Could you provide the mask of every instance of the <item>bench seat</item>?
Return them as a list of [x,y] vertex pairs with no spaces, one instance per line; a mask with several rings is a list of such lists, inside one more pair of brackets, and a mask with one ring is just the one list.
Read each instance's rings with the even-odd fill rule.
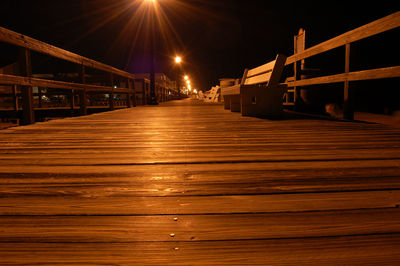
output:
[[243,116],[278,116],[282,111],[283,104],[282,100],[285,86],[279,85],[280,78],[286,61],[286,56],[278,54],[275,60],[263,65],[250,70],[246,69],[240,84],[228,87],[221,88],[221,93],[224,99],[224,108],[229,109],[233,112],[241,112]]

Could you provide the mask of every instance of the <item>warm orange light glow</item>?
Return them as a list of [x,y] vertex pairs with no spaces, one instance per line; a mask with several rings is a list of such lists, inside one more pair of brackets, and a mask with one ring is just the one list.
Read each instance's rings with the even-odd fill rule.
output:
[[191,85],[188,85],[188,90],[191,91],[191,87],[192,89]]
[[[186,22],[187,17],[201,21],[205,18],[212,21],[223,21],[230,22],[218,12],[214,11],[215,4],[220,7],[220,1],[202,0],[198,1],[170,0],[129,0],[125,1],[86,1],[91,8],[90,12],[86,12],[79,16],[71,18],[71,22],[80,21],[92,21],[80,35],[75,36],[72,44],[75,44],[96,32],[98,32],[109,25],[124,18],[129,18],[119,30],[113,36],[113,41],[106,52],[109,57],[117,51],[127,53],[125,65],[127,67],[132,63],[139,59],[136,55],[141,55],[147,53],[153,39],[151,36],[153,31],[157,34],[157,38],[164,48],[166,54],[172,54],[178,51],[182,51],[185,46],[185,42],[177,30],[177,26]],[[173,57],[170,62],[175,64]],[[182,60],[182,64],[187,64]]]
[[188,80],[189,78],[186,74],[184,77],[185,80]]
[[180,56],[176,56],[175,59],[175,63],[179,64],[180,63],[182,62],[182,58]]
[[190,80],[186,80],[186,82],[189,86],[190,82],[191,84]]

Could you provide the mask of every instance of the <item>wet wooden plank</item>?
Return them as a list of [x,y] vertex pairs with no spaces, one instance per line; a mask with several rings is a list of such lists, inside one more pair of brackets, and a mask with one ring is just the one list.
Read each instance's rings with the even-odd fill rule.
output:
[[395,208],[382,209],[343,211],[338,212],[330,211],[258,214],[236,214],[200,215],[116,216],[0,216],[0,226],[2,230],[0,237],[0,242],[121,242],[144,241],[190,241],[235,240],[314,237],[335,236],[380,234],[387,234],[400,232],[400,208]]
[[394,265],[400,264],[400,237],[397,233],[393,235],[379,235],[344,237],[285,239],[238,241],[173,242],[93,243],[18,243],[8,244],[0,243],[0,262],[4,265],[38,264],[42,265],[47,264],[55,265],[61,263],[76,265],[110,264],[169,265],[203,265],[320,265]]
[[387,191],[373,191],[326,193],[283,194],[269,195],[243,195],[221,196],[186,196],[164,197],[132,197],[126,196],[120,197],[98,196],[90,198],[82,197],[21,196],[5,197],[0,197],[0,215],[113,215],[137,215],[212,214],[249,213],[294,212],[315,211],[390,208],[397,208],[400,204],[400,190],[389,190]]
[[302,192],[355,191],[366,190],[387,190],[400,189],[399,167],[400,161],[353,161],[270,163],[230,164],[154,165],[119,166],[52,167],[38,166],[20,168],[0,167],[0,195],[4,197],[31,196],[59,197],[73,196],[85,198],[112,197],[154,196],[223,195],[258,194],[272,194]]
[[212,260],[217,265],[248,264],[254,265],[285,264],[358,264],[362,262],[398,262],[399,228],[400,154],[400,130],[376,124],[352,123],[305,119],[293,119],[274,121],[246,118],[224,111],[221,105],[204,105],[170,102],[156,108],[145,107],[54,121],[0,131],[0,243],[0,264],[21,264],[25,263],[50,264],[61,263],[84,264],[109,263],[153,265],[187,265],[188,259],[202,265]]

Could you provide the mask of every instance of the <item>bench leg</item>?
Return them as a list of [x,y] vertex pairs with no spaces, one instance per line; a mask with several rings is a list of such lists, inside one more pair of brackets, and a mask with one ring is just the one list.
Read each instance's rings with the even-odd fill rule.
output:
[[229,110],[230,108],[230,103],[231,99],[229,98],[232,96],[228,95],[227,96],[223,96],[224,98],[224,108],[225,110]]
[[241,96],[239,95],[231,95],[230,108],[231,112],[240,112],[241,110]]
[[284,88],[282,86],[270,87],[251,86],[241,89],[241,111],[243,116],[262,116],[276,117],[282,115],[282,106],[283,100],[282,100]]

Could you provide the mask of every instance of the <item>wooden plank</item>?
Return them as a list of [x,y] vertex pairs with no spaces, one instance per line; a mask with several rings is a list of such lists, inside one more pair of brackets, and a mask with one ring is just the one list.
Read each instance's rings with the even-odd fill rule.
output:
[[[386,177],[364,177],[344,178],[338,180],[332,177],[320,178],[298,178],[291,182],[285,180],[262,178],[255,180],[252,174],[253,180],[247,182],[243,181],[198,181],[179,182],[157,181],[157,178],[167,179],[169,177],[158,172],[154,172],[155,177],[146,181],[129,181],[128,178],[102,178],[98,177],[93,179],[89,178],[79,180],[71,177],[71,181],[67,180],[61,180],[57,182],[51,182],[44,180],[42,183],[33,181],[24,183],[23,180],[19,183],[3,184],[0,188],[0,192],[3,197],[38,196],[42,195],[48,197],[79,197],[94,198],[106,196],[113,197],[154,196],[180,196],[184,195],[199,196],[232,195],[269,194],[294,193],[299,192],[303,193],[324,192],[331,192],[387,190],[400,189],[400,183],[398,176]],[[137,178],[134,174],[131,178]],[[242,174],[242,180],[245,175],[247,174]],[[235,175],[235,179],[240,178]]]
[[400,237],[398,233],[393,235],[351,236],[338,237],[316,238],[260,240],[240,241],[171,242],[99,243],[0,243],[0,262],[4,265],[38,264],[36,265],[50,264],[54,265],[59,264],[90,265],[97,264],[162,265],[289,265],[384,265],[397,265],[400,261]]
[[202,105],[185,101],[163,103],[158,107],[142,107],[34,124],[0,131],[0,264],[97,264],[184,265],[191,264],[240,265],[301,264],[326,265],[370,263],[388,264],[399,261],[399,215],[400,170],[399,165],[400,130],[377,124],[302,119],[275,121],[251,118],[225,112],[220,105]]
[[111,89],[109,92],[109,101],[108,99],[109,103],[110,111],[113,111],[115,109],[114,106],[114,93],[116,88],[114,88],[114,76],[111,72],[111,74],[109,74],[109,81]]
[[113,73],[120,76],[130,78],[135,78],[133,74],[117,69],[113,67],[93,60],[73,53],[29,37],[7,29],[0,26],[0,41],[16,45],[31,50],[41,53],[49,55],[53,57],[61,59],[81,65],[88,67],[93,68],[107,72]]
[[0,196],[0,215],[108,215],[151,215],[214,214],[247,213],[295,212],[329,210],[373,209],[380,208],[395,208],[400,205],[400,190],[323,193],[286,194],[268,195],[248,195],[214,196],[203,197],[195,196],[155,197],[129,197],[129,195],[114,197],[110,197],[105,193],[100,197],[101,190],[108,188],[104,186],[98,193],[96,197],[72,197],[46,196],[38,192],[39,196],[19,196],[15,193],[12,197]]
[[221,93],[223,96],[228,95],[233,95],[240,94],[240,85],[236,85],[234,86],[233,86],[221,88]]
[[216,151],[208,150],[203,151],[189,150],[189,154],[183,150],[179,150],[169,153],[164,152],[154,153],[145,153],[141,155],[137,153],[105,152],[98,151],[83,153],[77,151],[70,155],[64,154],[3,154],[0,160],[1,164],[14,165],[36,165],[51,166],[55,165],[64,166],[70,166],[79,165],[83,166],[94,165],[122,165],[155,164],[188,164],[199,163],[203,164],[218,163],[250,163],[254,161],[261,162],[301,162],[337,161],[372,160],[385,160],[400,159],[400,153],[395,149],[376,148],[369,150],[355,150],[351,149],[345,150],[315,150],[310,151],[304,150],[298,150],[294,156],[288,149],[268,153],[267,151],[259,150],[238,150],[229,152],[229,149]]
[[390,67],[361,71],[345,73],[314,78],[299,80],[291,82],[282,83],[289,87],[302,86],[321,84],[336,83],[350,81],[369,80],[374,79],[393,78],[400,77],[400,66],[396,66],[394,67]]
[[397,12],[375,21],[345,33],[329,40],[314,46],[307,49],[302,52],[295,54],[287,58],[286,65],[292,64],[293,62],[301,60],[333,49],[344,45],[347,43],[351,43],[383,32],[400,27],[400,11]]
[[[25,86],[33,86],[53,88],[66,89],[72,89],[82,91],[80,90],[86,89],[87,92],[110,92],[112,89],[112,87],[85,84],[73,83],[51,80],[41,79],[28,77],[24,77],[16,76],[12,75],[0,74],[0,83],[3,84],[11,84],[9,85],[15,84]],[[116,88],[113,92],[129,93],[129,89],[121,88]]]
[[[84,88],[83,89],[79,91],[80,109],[80,115],[84,115],[83,116],[87,115],[87,90],[88,89]],[[85,66],[81,65],[79,67],[79,77],[81,85],[86,83],[86,73]]]
[[271,76],[272,72],[273,71],[269,72],[259,75],[248,78],[247,77],[243,85],[250,85],[263,83],[267,83]]
[[336,236],[398,233],[400,229],[400,208],[386,209],[362,210],[333,212],[325,211],[317,212],[254,214],[186,215],[142,216],[0,216],[0,226],[2,230],[0,237],[0,242],[121,242],[150,241],[200,241],[223,240],[291,238]]
[[[33,90],[31,85],[25,85],[21,87],[22,100],[23,114],[23,119],[22,123],[25,125],[33,124],[35,121],[35,115],[33,111]],[[29,78],[32,76],[32,70],[31,55],[30,50],[24,48],[20,48],[19,53],[19,65],[20,71],[22,76]],[[22,85],[21,83],[16,85]],[[11,84],[14,85],[16,84]]]
[[[355,91],[349,86],[349,82],[347,79],[344,83],[344,91],[343,112],[343,117],[344,119],[353,120],[354,118],[354,111],[355,105],[354,107],[355,102],[354,95]],[[345,44],[345,73],[349,73],[350,71],[350,43]],[[400,76],[400,71],[399,74]]]
[[250,78],[252,78],[251,77],[259,75],[264,73],[271,72],[275,65],[276,60],[274,60],[258,67],[248,70],[247,76],[245,77]]

